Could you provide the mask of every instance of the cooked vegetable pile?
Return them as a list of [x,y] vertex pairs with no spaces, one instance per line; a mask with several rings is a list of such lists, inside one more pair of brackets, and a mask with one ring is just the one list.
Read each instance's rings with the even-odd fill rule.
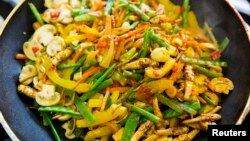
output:
[[233,82],[223,74],[223,68],[228,66],[228,63],[221,59],[221,55],[230,42],[227,37],[222,41],[218,42],[215,37],[209,24],[205,22],[204,27],[200,27],[197,21],[195,13],[191,10],[189,0],[183,0],[183,5],[177,5],[168,0],[81,0],[45,0],[46,11],[38,11],[32,3],[27,3],[36,20],[33,25],[34,33],[27,42],[23,43],[23,53],[16,54],[16,59],[23,60],[25,64],[20,72],[19,79],[18,91],[29,97],[35,104],[30,106],[40,112],[46,126],[50,126],[56,140],[61,140],[55,127],[55,122],[65,129],[65,136],[70,139],[81,138],[85,141],[105,141],[109,140],[120,141],[144,141],[191,140],[200,132],[206,132],[208,125],[215,124],[217,120],[223,118],[217,112],[221,109],[220,102],[221,95],[230,93],[234,88]]

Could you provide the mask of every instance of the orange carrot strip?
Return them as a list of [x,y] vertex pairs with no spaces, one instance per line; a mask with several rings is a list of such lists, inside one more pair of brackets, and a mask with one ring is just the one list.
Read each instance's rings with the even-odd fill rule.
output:
[[124,47],[126,42],[124,41],[126,40],[122,40],[121,42],[120,40],[120,43],[117,49],[115,56],[115,60],[119,60],[121,55],[123,52],[125,48],[126,47]]
[[84,72],[81,78],[79,78],[81,79],[77,81],[78,84],[85,81],[86,79],[100,70],[102,68],[93,66],[91,68]]
[[17,56],[15,58],[19,60],[24,60],[28,59],[26,55],[24,54],[19,53],[15,55]]
[[150,5],[154,8],[152,9],[155,9],[156,10],[158,6],[157,2],[154,0],[149,0]]
[[184,66],[184,63],[183,63],[179,61],[179,62],[175,64],[172,70],[173,70],[173,72],[170,77],[169,79],[174,80],[176,80],[180,73],[181,73]]
[[140,27],[139,27],[134,30],[122,35],[118,37],[118,41],[120,41],[129,37],[133,36],[138,33],[144,30],[145,28],[146,27],[142,26]]
[[115,91],[119,91],[119,93],[124,93],[130,88],[128,87],[112,87],[111,89],[110,87],[110,92],[113,93]]
[[85,65],[89,63],[94,57],[95,59],[95,57],[98,53],[98,51],[90,51],[92,52],[88,52],[90,53],[88,54],[84,63]]
[[106,107],[107,100],[110,94],[110,91],[108,86],[106,89],[106,92],[102,102],[102,104],[100,108],[100,112],[104,111],[105,109],[105,105]]

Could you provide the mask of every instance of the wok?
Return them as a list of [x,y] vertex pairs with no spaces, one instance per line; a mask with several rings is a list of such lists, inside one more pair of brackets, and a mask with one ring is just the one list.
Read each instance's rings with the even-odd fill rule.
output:
[[[22,50],[22,44],[33,34],[32,24],[35,20],[27,5],[28,2],[33,2],[40,11],[44,9],[42,0],[24,0],[17,5],[6,20],[4,27],[0,32],[0,112],[1,110],[0,118],[2,121],[4,127],[13,140],[19,139],[24,140],[48,141],[54,139],[49,128],[42,125],[42,120],[38,113],[28,108],[28,106],[32,104],[29,99],[22,95],[18,94],[16,89],[18,81],[18,77],[23,63],[15,59],[16,53],[20,53]],[[234,82],[235,88],[229,95],[222,95],[222,109],[220,113],[223,117],[217,124],[241,124],[249,110],[250,106],[249,94],[250,90],[250,44],[246,29],[239,14],[230,5],[228,1],[220,0],[191,0],[191,8],[196,12],[200,23],[208,22],[212,27],[216,37],[220,43],[226,36],[230,39],[230,45],[223,54],[222,59],[227,61],[230,65],[224,70],[224,74]],[[205,133],[200,133],[196,138],[196,140],[205,140]],[[64,131],[57,128],[62,139],[66,140],[64,137]],[[182,2],[177,0],[177,4]]]

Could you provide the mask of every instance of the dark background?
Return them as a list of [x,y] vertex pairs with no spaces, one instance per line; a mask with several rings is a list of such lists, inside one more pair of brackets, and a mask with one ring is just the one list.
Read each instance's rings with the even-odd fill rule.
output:
[[[12,10],[13,7],[9,4],[0,0],[0,16],[1,15],[4,17],[2,18],[6,18],[11,10]],[[1,125],[0,126],[0,141],[10,141],[9,137],[8,136]],[[250,114],[248,114],[244,122],[243,121],[243,125],[249,125],[250,127]],[[241,13],[242,16],[245,21],[250,25],[250,17],[246,15]],[[5,10],[1,10],[2,9],[7,9]]]

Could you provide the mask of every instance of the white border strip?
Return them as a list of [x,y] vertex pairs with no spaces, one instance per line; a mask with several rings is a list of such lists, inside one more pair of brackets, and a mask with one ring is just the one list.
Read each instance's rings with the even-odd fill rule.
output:
[[20,141],[15,134],[11,129],[4,118],[2,114],[2,112],[0,112],[0,122],[2,125],[4,129],[11,139],[11,140],[16,141]]

